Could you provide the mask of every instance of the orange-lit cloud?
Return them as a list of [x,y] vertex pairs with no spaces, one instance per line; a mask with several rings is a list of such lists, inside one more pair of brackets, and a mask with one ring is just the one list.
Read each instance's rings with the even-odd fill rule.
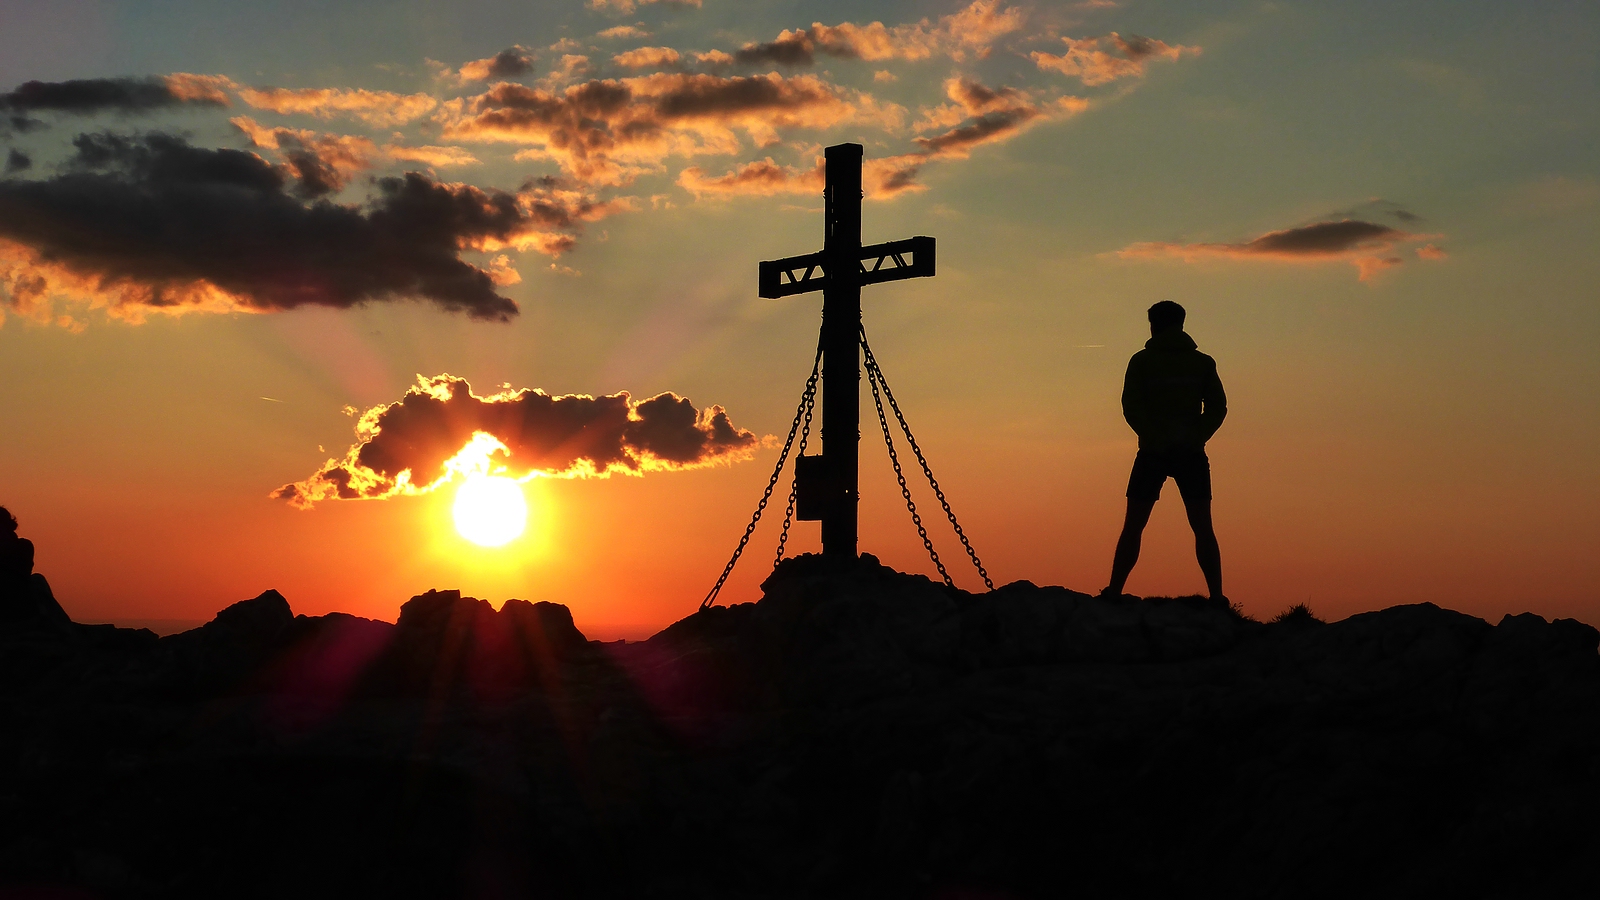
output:
[[175,73],[165,76],[78,79],[61,82],[28,81],[7,93],[0,93],[0,108],[21,113],[44,111],[86,114],[103,111],[138,112],[186,105],[220,107],[230,105],[226,90],[236,87],[232,81],[222,76]]
[[681,56],[678,51],[667,47],[642,47],[612,56],[613,62],[620,66],[632,69],[673,67],[679,63]]
[[[1342,218],[1267,233],[1241,243],[1171,243],[1149,242],[1132,244],[1117,253],[1123,258],[1176,258],[1188,262],[1211,258],[1297,262],[1347,261],[1357,268],[1360,280],[1369,280],[1380,272],[1404,263],[1395,251],[1400,245],[1431,237],[1407,232],[1385,225],[1351,218]],[[1417,249],[1419,258],[1434,260],[1443,258],[1445,253],[1431,243]]]
[[361,89],[320,88],[313,89],[243,88],[238,94],[250,106],[282,114],[304,114],[323,119],[348,116],[378,127],[392,127],[417,119],[433,110],[437,105],[437,100],[423,93],[404,95],[392,92]]
[[1135,35],[1125,38],[1114,31],[1104,36],[1079,39],[1067,37],[1062,39],[1068,50],[1059,56],[1035,50],[1030,56],[1039,68],[1078,78],[1084,85],[1093,86],[1121,79],[1143,75],[1146,64],[1153,59],[1177,60],[1183,55],[1198,55],[1201,51],[1200,47],[1168,44],[1162,41]]
[[384,152],[393,159],[403,161],[416,162],[433,167],[440,168],[474,165],[480,164],[480,160],[464,148],[456,147],[426,145],[422,146],[406,146],[390,144],[383,147]]
[[[104,309],[110,316],[135,322],[152,313],[171,314],[200,311],[272,312],[311,305],[345,308],[366,303],[418,299],[480,319],[504,321],[518,314],[516,304],[496,291],[508,273],[487,271],[460,258],[463,251],[496,252],[512,247],[554,254],[570,249],[584,224],[635,206],[634,198],[601,199],[546,178],[512,193],[439,182],[417,173],[374,180],[375,195],[362,205],[308,202],[291,174],[250,152],[194,147],[179,137],[156,133],[132,137],[104,134],[80,135],[63,172],[46,179],[0,178],[0,304],[31,319],[59,322],[55,302]],[[273,131],[261,136],[283,145],[284,136]]]
[[639,27],[632,25],[620,25],[597,32],[596,37],[603,39],[640,39],[650,37],[651,33]]
[[[992,89],[973,80],[957,77],[946,81],[946,93],[953,102],[925,112],[925,118],[915,126],[918,130],[946,129],[939,134],[914,139],[920,148],[917,152],[865,159],[863,171],[863,189],[868,199],[883,200],[922,189],[915,179],[925,165],[934,160],[964,158],[977,146],[1011,139],[1038,122],[1074,115],[1089,106],[1086,100],[1069,96],[1038,102],[1022,91],[1007,87]],[[780,165],[769,157],[736,168],[721,175],[710,176],[698,167],[687,167],[680,175],[678,184],[698,197],[764,196],[815,193],[822,189],[823,173],[821,160],[808,169]]]
[[698,167],[688,167],[680,173],[678,184],[698,197],[711,196],[771,196],[781,194],[820,194],[824,186],[824,174],[821,162],[809,169],[803,170],[778,164],[770,157],[744,165],[720,176],[708,176]]
[[812,66],[819,54],[837,58],[877,61],[895,59],[920,60],[942,53],[960,61],[968,50],[985,56],[994,42],[1022,27],[1026,14],[1018,7],[1007,7],[998,0],[979,0],[933,24],[925,19],[917,23],[890,27],[876,21],[863,25],[846,22],[832,27],[816,21],[809,28],[783,31],[772,41],[746,44],[732,55],[732,61],[747,64],[794,66]]
[[604,12],[608,12],[620,15],[627,15],[633,12],[640,6],[660,4],[670,6],[697,8],[701,8],[703,0],[588,0],[588,6],[593,9]]
[[519,45],[514,45],[493,56],[468,62],[462,65],[456,74],[456,79],[461,83],[518,77],[531,71],[535,58],[532,51]]
[[665,157],[737,153],[741,146],[736,128],[763,146],[777,140],[779,129],[827,127],[849,121],[893,116],[892,111],[810,75],[787,77],[776,74],[728,77],[699,73],[659,73],[635,78],[592,80],[557,92],[504,83],[471,100],[463,114],[446,124],[445,135],[455,140],[504,141],[534,145],[518,159],[551,159],[570,175],[590,184],[625,184],[644,172],[657,170]]
[[277,151],[299,181],[298,193],[306,197],[317,197],[342,190],[353,175],[370,167],[378,147],[369,139],[357,136],[320,134],[312,131],[262,126],[249,117],[239,116],[228,121],[247,136],[255,147]]
[[472,472],[503,474],[523,480],[538,475],[557,477],[590,477],[688,469],[744,459],[761,442],[752,432],[734,427],[720,406],[697,410],[689,400],[667,392],[637,403],[626,392],[600,397],[581,395],[552,396],[536,389],[509,390],[483,397],[473,394],[467,380],[445,374],[423,377],[398,402],[371,407],[358,418],[355,442],[342,459],[330,460],[310,478],[278,488],[271,496],[303,509],[328,499],[377,499],[425,493]]

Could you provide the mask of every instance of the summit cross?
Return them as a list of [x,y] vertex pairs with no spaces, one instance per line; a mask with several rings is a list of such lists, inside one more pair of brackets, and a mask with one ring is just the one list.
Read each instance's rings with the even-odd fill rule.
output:
[[819,290],[823,291],[822,354],[822,455],[797,457],[798,519],[821,521],[821,539],[825,556],[857,556],[861,307],[861,286],[935,274],[935,238],[922,236],[868,246],[860,244],[863,147],[858,144],[839,144],[825,149],[825,240],[821,252],[759,263],[758,295],[772,299]]

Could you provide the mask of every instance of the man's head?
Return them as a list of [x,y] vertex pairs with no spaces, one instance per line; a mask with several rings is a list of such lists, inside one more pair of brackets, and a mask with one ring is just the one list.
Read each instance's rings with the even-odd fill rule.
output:
[[1184,324],[1186,313],[1182,306],[1172,300],[1163,300],[1150,307],[1148,311],[1148,317],[1151,328],[1152,335],[1160,334],[1170,330],[1181,330]]

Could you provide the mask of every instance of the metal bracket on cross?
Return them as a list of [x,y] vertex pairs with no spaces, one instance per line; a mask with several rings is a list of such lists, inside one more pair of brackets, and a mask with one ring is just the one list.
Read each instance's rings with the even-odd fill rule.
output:
[[[911,238],[859,248],[857,284],[866,285],[934,275],[936,262],[935,238],[917,235]],[[827,288],[827,258],[824,251],[760,263],[758,274],[758,296],[767,299],[774,299]]]

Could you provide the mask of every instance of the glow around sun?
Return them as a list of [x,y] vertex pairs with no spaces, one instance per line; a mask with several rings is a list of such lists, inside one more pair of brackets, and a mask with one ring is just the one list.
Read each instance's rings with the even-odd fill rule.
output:
[[453,508],[454,523],[461,536],[472,543],[487,547],[500,547],[522,535],[527,525],[528,510],[522,487],[517,481],[507,477],[475,474],[467,477],[457,492]]

